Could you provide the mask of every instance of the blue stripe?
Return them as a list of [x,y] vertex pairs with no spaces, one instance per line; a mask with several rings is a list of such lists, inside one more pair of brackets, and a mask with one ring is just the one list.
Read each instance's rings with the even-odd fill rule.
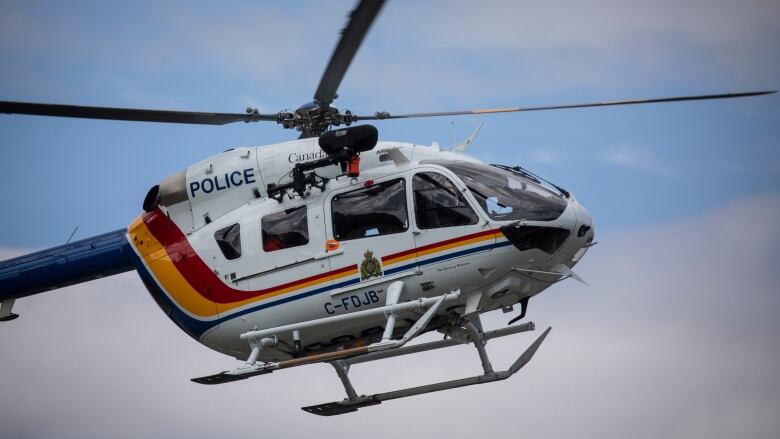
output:
[[161,289],[154,278],[144,265],[141,259],[136,254],[135,259],[136,270],[145,286],[153,298],[170,319],[186,333],[198,341],[201,335],[213,326],[213,322],[206,322],[195,319],[185,314],[181,310]]
[[[348,286],[357,284],[361,282],[359,278],[355,278],[302,293],[282,298],[276,301],[263,303],[214,320],[204,321],[193,318],[182,311],[164,292],[159,286],[140,258],[135,254],[137,270],[149,292],[168,316],[185,332],[197,340],[207,331],[220,323],[257,311]],[[512,244],[508,241],[495,243],[472,248],[418,261],[384,271],[385,276],[417,267],[457,258],[470,254],[507,246]]]
[[474,253],[480,252],[511,245],[511,242],[507,241],[495,243],[446,254],[439,256],[414,262],[387,270],[383,273],[387,275],[392,274],[420,266],[424,266],[443,261],[460,257]]

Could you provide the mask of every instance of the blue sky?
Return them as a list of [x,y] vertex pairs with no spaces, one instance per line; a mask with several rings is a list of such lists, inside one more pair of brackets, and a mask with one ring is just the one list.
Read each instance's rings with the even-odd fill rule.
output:
[[[585,8],[577,2],[472,4],[391,2],[364,44],[343,83],[336,104],[364,114],[380,110],[395,112],[450,110],[779,88],[780,68],[776,55],[778,34],[776,2],[752,2],[750,7],[724,2],[661,2],[656,4],[604,1]],[[107,4],[103,2],[50,3],[5,1],[2,5],[0,95],[1,99],[149,108],[239,112],[249,104],[270,112],[298,106],[310,99],[352,2],[297,4],[249,2],[179,4],[150,2]],[[780,98],[772,96],[740,100],[389,122],[379,124],[382,139],[447,144],[464,137],[482,121],[487,122],[471,153],[488,162],[520,163],[574,192],[594,215],[601,230],[694,215],[745,195],[777,191],[780,184]],[[291,139],[295,134],[270,123],[205,127],[14,116],[0,117],[0,172],[3,188],[0,201],[13,215],[4,215],[0,245],[35,249],[61,243],[77,225],[81,237],[123,227],[138,213],[145,191],[162,178],[219,151],[238,145],[261,145]]]
[[[21,318],[0,330],[0,351],[19,354],[0,358],[0,408],[0,423],[14,437],[69,436],[82,437],[247,435],[258,423],[249,421],[260,409],[275,419],[270,436],[317,434],[330,427],[352,432],[425,410],[432,422],[414,425],[421,434],[437,434],[466,403],[477,403],[476,417],[488,420],[494,437],[511,437],[519,431],[545,437],[654,437],[773,436],[778,430],[780,350],[777,346],[780,239],[780,95],[747,99],[376,123],[382,139],[448,145],[486,121],[470,152],[488,162],[522,165],[572,191],[595,217],[598,242],[577,269],[594,287],[590,289],[564,282],[532,301],[531,319],[557,327],[523,377],[507,385],[420,398],[332,421],[301,415],[297,407],[333,399],[340,392],[334,374],[325,368],[289,373],[244,387],[194,388],[186,379],[233,366],[234,362],[191,341],[164,317],[132,273],[18,301]],[[546,1],[397,1],[388,2],[343,82],[335,105],[358,113],[434,111],[566,103],[780,88],[780,3],[774,0]],[[269,113],[309,102],[352,2],[43,2],[3,0],[0,11],[0,100],[240,113],[249,104]],[[263,145],[293,139],[296,134],[269,123],[203,127],[1,115],[0,120],[0,258],[63,243],[78,225],[77,239],[124,227],[139,213],[146,190],[166,176],[230,147]],[[463,352],[423,358],[416,369],[401,363],[355,370],[362,383],[375,382],[376,373],[397,386],[394,370],[439,376],[442,360],[461,373],[475,360]],[[445,428],[450,437],[469,437],[485,431],[470,425]],[[519,344],[496,344],[499,362],[510,364]],[[62,367],[54,373],[39,359],[43,342]],[[193,422],[211,415],[210,406],[227,407],[212,424]],[[274,404],[257,406],[257,393],[273,396]],[[125,418],[115,420],[105,407],[119,407]],[[524,429],[504,422],[520,413]],[[399,431],[390,427],[376,437],[398,437]],[[489,322],[502,326],[506,316],[493,316]]]

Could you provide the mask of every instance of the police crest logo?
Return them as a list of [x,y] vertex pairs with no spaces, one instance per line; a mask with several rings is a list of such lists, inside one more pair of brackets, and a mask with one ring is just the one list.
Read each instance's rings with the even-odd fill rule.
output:
[[382,272],[380,263],[371,250],[367,250],[364,254],[364,259],[361,265],[360,269],[361,277],[361,281],[368,279],[372,277],[378,277],[382,276]]

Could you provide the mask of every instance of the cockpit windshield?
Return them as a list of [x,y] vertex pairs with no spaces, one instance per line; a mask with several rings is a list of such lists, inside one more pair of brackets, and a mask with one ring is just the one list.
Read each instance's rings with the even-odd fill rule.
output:
[[486,213],[495,221],[519,220],[548,221],[558,218],[563,212],[567,205],[566,201],[559,195],[553,192],[531,180],[498,168],[477,163],[458,161],[426,161],[422,163],[431,163],[443,166],[455,173],[465,184]]

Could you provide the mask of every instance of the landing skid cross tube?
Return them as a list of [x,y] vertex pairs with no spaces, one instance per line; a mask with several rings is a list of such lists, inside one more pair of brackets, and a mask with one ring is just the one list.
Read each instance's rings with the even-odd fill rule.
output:
[[[504,380],[512,376],[528,363],[551,330],[550,326],[521,354],[508,370],[493,372],[483,346],[487,339],[508,335],[534,329],[533,323],[529,323],[520,328],[509,328],[480,334],[472,341],[479,351],[483,366],[484,374],[476,376],[375,394],[358,396],[347,376],[348,365],[366,361],[371,361],[389,357],[451,346],[462,343],[450,343],[434,342],[380,353],[375,358],[363,359],[377,354],[369,354],[363,357],[345,360],[340,360],[341,364],[333,364],[345,387],[348,397],[341,401],[337,401],[301,408],[306,412],[323,416],[331,416],[353,412],[361,408],[380,404],[385,401],[434,392]],[[470,334],[477,328],[471,327],[467,329]],[[516,331],[507,331],[511,329]]]

